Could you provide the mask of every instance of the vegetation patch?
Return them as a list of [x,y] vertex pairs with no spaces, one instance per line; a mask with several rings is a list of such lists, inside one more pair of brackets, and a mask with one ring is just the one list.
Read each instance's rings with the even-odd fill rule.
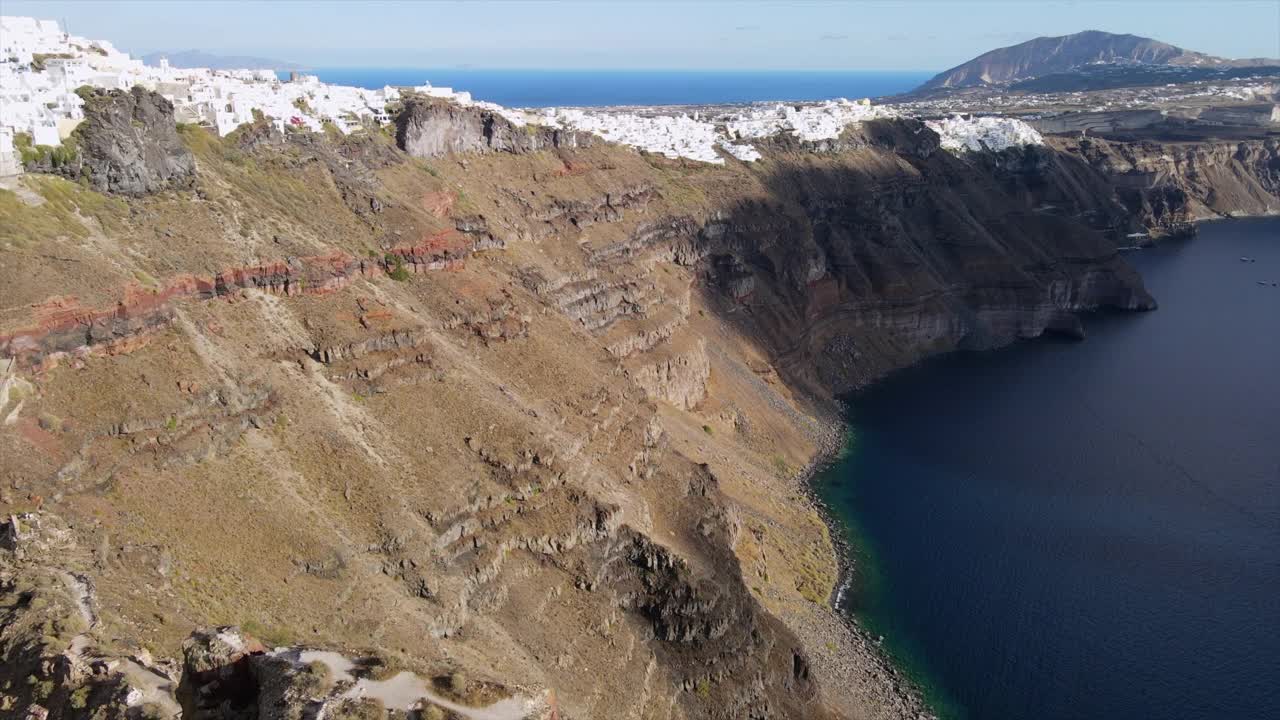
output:
[[43,176],[26,176],[22,181],[46,202],[36,205],[27,203],[13,191],[0,189],[0,245],[10,248],[23,248],[46,241],[61,238],[84,239],[92,233],[91,224],[86,224],[85,219],[94,219],[106,234],[115,235],[122,233],[127,226],[128,206],[124,201],[106,196],[59,177]]
[[385,256],[384,261],[391,279],[400,282],[405,282],[411,279],[411,275],[405,264],[403,257],[389,253]]
[[32,70],[39,72],[45,71],[47,67],[47,61],[55,59],[72,59],[73,55],[66,53],[33,53],[31,65]]

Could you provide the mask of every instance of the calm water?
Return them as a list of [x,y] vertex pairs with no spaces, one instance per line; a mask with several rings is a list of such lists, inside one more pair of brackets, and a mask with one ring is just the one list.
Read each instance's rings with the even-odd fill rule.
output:
[[1258,286],[1255,280],[1280,280],[1280,219],[1209,223],[1196,239],[1130,255],[1162,307],[1153,313],[1093,317],[1084,343],[1037,341],[999,352],[952,356],[900,374],[852,401],[850,453],[818,480],[819,489],[849,525],[858,571],[844,601],[907,667],[946,715],[978,720],[1109,718],[1211,719],[1280,718],[1280,287]]
[[915,88],[934,74],[930,72],[808,71],[598,71],[534,70],[420,69],[324,68],[310,71],[326,82],[374,89],[389,85],[396,86],[430,84],[472,92],[473,98],[515,107],[693,104],[713,104],[779,100],[823,100],[844,97],[853,99],[900,93]]

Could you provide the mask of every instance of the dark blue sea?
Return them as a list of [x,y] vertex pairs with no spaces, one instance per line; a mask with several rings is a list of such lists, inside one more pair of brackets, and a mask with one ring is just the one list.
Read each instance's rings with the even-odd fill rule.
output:
[[1087,320],[1087,341],[1037,341],[994,352],[952,355],[900,373],[850,401],[851,434],[846,455],[814,482],[847,527],[856,570],[843,602],[922,686],[945,717],[979,720],[1073,720],[1082,719],[1241,720],[1280,717],[1280,286],[1280,219],[1205,223],[1198,238],[1128,255],[1161,305],[1154,313],[1097,315]]
[[910,91],[934,75],[930,72],[830,71],[644,71],[425,69],[383,68],[322,68],[309,71],[325,82],[374,89],[386,86],[414,86],[426,83],[471,92],[474,98],[513,107],[697,104],[722,104],[779,100],[811,101],[844,98],[876,97]]

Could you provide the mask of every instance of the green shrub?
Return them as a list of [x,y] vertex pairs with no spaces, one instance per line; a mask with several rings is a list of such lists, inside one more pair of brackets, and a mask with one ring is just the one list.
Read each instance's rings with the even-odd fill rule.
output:
[[783,456],[779,454],[775,454],[772,459],[773,466],[776,473],[781,476],[787,476],[791,473],[789,465]]
[[406,282],[411,278],[410,273],[405,265],[403,257],[391,254],[387,254],[384,259],[388,269],[388,273],[391,279],[400,282]]
[[78,709],[84,709],[87,704],[90,688],[87,684],[76,689],[70,696],[70,703],[73,708]]
[[461,697],[465,697],[469,684],[467,677],[462,672],[455,672],[449,675],[449,690],[456,696]]
[[354,698],[347,698],[340,701],[335,705],[326,709],[326,716],[332,720],[381,720],[387,716],[386,708],[380,700],[373,698],[358,699]]

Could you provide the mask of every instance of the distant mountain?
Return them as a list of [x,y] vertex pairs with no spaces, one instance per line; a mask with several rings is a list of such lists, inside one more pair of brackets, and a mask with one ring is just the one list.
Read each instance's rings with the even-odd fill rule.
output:
[[1115,34],[1099,31],[1085,31],[1065,36],[1036,38],[1019,44],[990,51],[937,75],[918,89],[927,90],[1006,84],[1043,76],[1070,72],[1098,63],[1133,64],[1190,67],[1237,67],[1263,65],[1280,65],[1280,60],[1229,60],[1192,51],[1152,39],[1128,34]]
[[146,65],[158,65],[161,58],[167,58],[171,67],[178,68],[245,69],[297,70],[303,67],[297,64],[273,59],[250,56],[219,55],[197,50],[187,50],[171,52],[160,52],[144,55],[142,59]]

